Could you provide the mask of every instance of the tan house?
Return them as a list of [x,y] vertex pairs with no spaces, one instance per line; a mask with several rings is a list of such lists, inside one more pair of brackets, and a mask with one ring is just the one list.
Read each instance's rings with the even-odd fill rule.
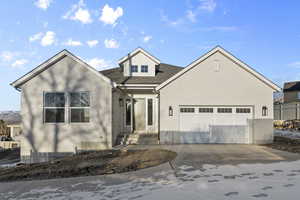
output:
[[187,143],[270,143],[273,139],[273,92],[281,90],[278,86],[222,48],[218,46],[184,68],[163,63],[157,58],[140,47],[119,60],[119,67],[99,72],[66,50],[60,52],[25,75],[11,84],[21,92],[22,137],[21,142],[21,154],[23,162],[33,162],[51,158],[66,153],[73,153],[79,150],[105,149],[135,139],[138,143],[140,138],[154,138],[154,143],[168,144]]

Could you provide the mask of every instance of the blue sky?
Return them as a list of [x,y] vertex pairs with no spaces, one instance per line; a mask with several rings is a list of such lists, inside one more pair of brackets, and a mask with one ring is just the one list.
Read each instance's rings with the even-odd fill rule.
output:
[[285,2],[270,0],[253,0],[249,1],[231,0],[184,0],[180,1],[162,0],[151,1],[141,0],[116,1],[92,0],[25,0],[11,0],[1,2],[0,13],[0,95],[0,110],[19,110],[20,100],[20,93],[13,89],[9,84],[61,50],[66,48],[98,69],[115,67],[117,60],[139,46],[144,48],[157,57],[163,62],[176,65],[185,66],[215,46],[219,44],[262,74],[281,86],[284,81],[300,80],[300,1],[293,0]]

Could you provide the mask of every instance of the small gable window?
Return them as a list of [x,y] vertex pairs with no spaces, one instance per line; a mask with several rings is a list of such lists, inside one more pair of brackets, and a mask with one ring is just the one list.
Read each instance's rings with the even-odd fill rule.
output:
[[141,72],[147,73],[148,71],[148,65],[142,65],[141,68]]
[[131,72],[138,72],[138,66],[136,65],[132,65],[131,68]]

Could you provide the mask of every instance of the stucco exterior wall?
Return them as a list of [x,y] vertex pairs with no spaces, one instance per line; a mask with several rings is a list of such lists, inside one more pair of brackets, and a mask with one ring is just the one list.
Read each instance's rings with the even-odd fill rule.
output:
[[[70,57],[66,56],[32,79],[22,85],[21,98],[22,129],[23,133],[21,138],[21,155],[24,159],[30,155],[30,152],[41,152],[45,153],[50,152],[58,153],[73,152],[77,149],[104,149],[112,147],[112,89],[110,83],[95,74],[85,67],[75,61]],[[43,122],[43,97],[45,92],[74,92],[77,91],[90,91],[90,123],[71,123],[67,121],[64,123],[58,123],[52,124]],[[69,111],[64,112],[69,116]]]
[[[124,69],[124,75],[127,76],[155,76],[155,67],[156,63],[147,56],[141,52],[139,52],[123,63],[122,62]],[[131,73],[130,68],[131,65],[137,65],[138,67],[138,72]],[[141,65],[148,65],[148,73],[141,72]]]
[[[227,57],[218,51],[178,78],[160,90],[160,131],[179,131],[179,105],[201,105],[238,106],[242,105],[253,106],[254,110],[254,114],[253,118],[259,120],[273,120],[273,90],[268,86]],[[262,107],[267,105],[268,111],[268,116],[262,116]],[[253,134],[262,134],[262,130],[258,128],[262,126],[257,126],[257,128],[253,130]],[[173,116],[169,116],[168,111],[170,105],[173,109]],[[274,134],[269,132],[266,134]],[[265,126],[272,126],[269,124]]]

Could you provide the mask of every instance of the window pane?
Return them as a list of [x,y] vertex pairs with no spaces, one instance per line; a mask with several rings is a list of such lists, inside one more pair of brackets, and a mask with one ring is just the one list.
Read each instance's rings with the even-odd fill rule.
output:
[[138,66],[136,65],[132,65],[131,68],[131,72],[138,72]]
[[236,108],[236,113],[250,113],[251,112],[250,108]]
[[195,108],[180,108],[180,112],[185,113],[194,113],[195,112]]
[[70,106],[73,107],[88,107],[90,104],[89,92],[72,92],[74,93],[70,93]]
[[65,109],[63,108],[54,109],[50,108],[46,108],[48,109],[45,109],[45,123],[61,123],[65,121]]
[[90,120],[90,114],[89,109],[85,108],[80,109],[76,108],[77,109],[72,108],[74,109],[71,109],[71,122],[76,122],[74,123],[78,122],[82,123],[85,122],[89,122]]
[[153,100],[152,99],[148,99],[148,125],[153,125]]
[[127,99],[126,102],[126,125],[129,126],[131,125],[131,100]]
[[146,65],[142,65],[141,68],[141,72],[148,72],[148,66]]
[[213,113],[213,108],[199,108],[199,113]]
[[46,93],[45,96],[45,105],[43,106],[48,107],[64,107],[65,105],[65,97],[64,93]]
[[217,109],[218,113],[232,113],[232,108],[219,108]]

